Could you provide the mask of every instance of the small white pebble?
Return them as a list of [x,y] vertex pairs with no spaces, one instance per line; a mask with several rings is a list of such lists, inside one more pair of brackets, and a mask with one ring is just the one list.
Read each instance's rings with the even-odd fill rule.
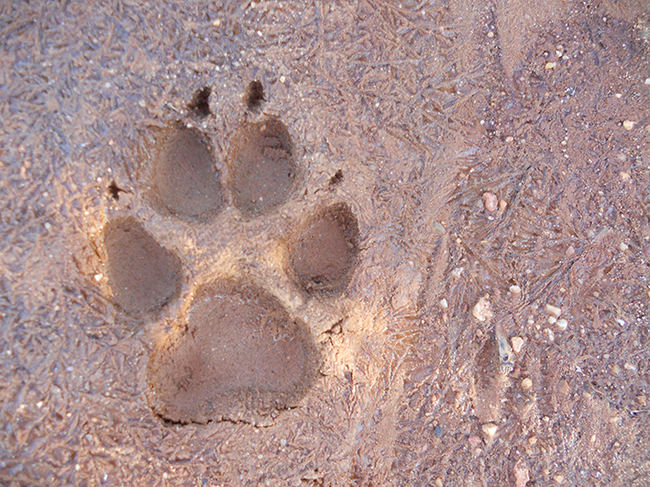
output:
[[545,65],[545,69],[547,70],[551,70],[555,68],[556,66],[556,62],[547,62]]
[[491,305],[489,299],[489,295],[485,295],[479,299],[479,300],[474,306],[472,311],[472,315],[479,321],[483,322],[489,320],[493,317],[493,313],[491,310]]
[[554,341],[554,335],[553,331],[548,328],[546,328],[545,331],[550,342]]
[[103,275],[100,273],[94,275],[94,279],[98,282],[103,278]]
[[565,319],[559,319],[558,321],[557,319],[556,326],[561,330],[566,330],[568,326],[568,321]]
[[554,316],[549,316],[547,320],[549,324],[555,324],[557,322],[557,318]]
[[517,354],[519,354],[522,349],[524,344],[524,340],[523,338],[518,336],[515,336],[511,338],[511,343],[513,351]]
[[440,304],[441,308],[446,309],[448,308],[448,303],[446,299],[444,298],[443,297],[440,301]]
[[650,78],[646,78],[645,81],[645,85],[650,85]]
[[636,367],[628,362],[627,361],[624,365],[624,368],[629,371],[636,371],[637,369]]
[[622,98],[622,94],[620,93],[616,93],[614,96],[618,99]]
[[139,100],[138,105],[142,108],[146,107],[146,103],[144,99],[140,99],[142,100]]
[[488,191],[483,193],[482,198],[485,210],[489,212],[493,212],[497,210],[498,206],[498,200],[497,196],[493,193]]
[[219,19],[217,19],[213,21],[213,26],[218,27],[221,25],[221,20]]
[[486,437],[491,439],[492,438],[496,435],[498,428],[496,424],[492,423],[487,423],[482,425],[482,430]]
[[40,409],[43,405],[43,401],[40,401],[36,403],[37,408],[39,408]]
[[620,251],[625,252],[629,247],[625,242],[621,242],[619,246]]
[[623,122],[623,127],[624,129],[629,131],[633,129],[636,124],[636,122],[630,120],[626,120],[624,121]]
[[285,83],[286,79],[287,78],[283,75],[281,76],[280,76],[279,80],[281,83]]
[[561,312],[561,308],[558,307],[550,304],[546,304],[545,307],[547,313],[557,318],[560,316]]
[[513,294],[517,295],[521,294],[521,290],[520,286],[516,285],[512,285],[509,287],[509,291]]
[[487,37],[492,38],[494,37],[494,33],[493,31],[490,31],[487,33]]
[[49,231],[51,228],[51,224],[48,222],[44,223],[44,226],[47,231]]
[[529,378],[524,378],[521,382],[521,386],[523,390],[527,391],[531,389],[533,384],[532,385],[532,380]]

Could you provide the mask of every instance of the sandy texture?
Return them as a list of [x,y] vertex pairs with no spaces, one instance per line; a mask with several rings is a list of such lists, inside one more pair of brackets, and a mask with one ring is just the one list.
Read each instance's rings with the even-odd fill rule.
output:
[[[444,0],[435,2],[4,2],[0,8],[0,483],[10,485],[646,485],[648,479],[650,62],[648,3],[612,0],[566,2]],[[161,407],[150,397],[147,370],[157,363],[171,368],[160,380],[176,377],[171,362],[156,361],[161,345],[191,350],[181,357],[194,368],[219,356],[192,363],[191,347],[182,339],[183,326],[195,325],[205,340],[220,347],[220,334],[206,323],[220,323],[234,350],[266,350],[260,357],[279,361],[271,331],[304,323],[304,339],[321,359],[310,386],[262,413],[263,423],[214,420],[201,403],[161,386],[168,396]],[[133,219],[157,244],[180,259],[180,289],[155,316],[133,317],[116,306],[102,229],[121,219]],[[183,125],[199,132],[214,167],[205,173],[223,178],[223,202],[208,218],[182,217],[151,203],[152,180],[144,169],[155,167],[155,139],[162,129]],[[358,254],[345,286],[337,294],[309,293],[287,272],[286,245],[322,208],[345,203],[358,224]],[[237,208],[236,189],[230,182],[245,159],[232,166],[231,149],[252,125],[278,119],[290,137],[296,177],[290,190],[272,204],[251,212]],[[194,303],[196,294],[219,279],[249,285],[272,304],[272,325],[255,336],[245,334],[256,320],[226,321],[223,313],[236,307],[231,294],[223,311]],[[249,368],[238,385],[251,385],[258,376],[275,381],[271,390],[287,391],[301,369],[287,369],[289,380],[257,366],[256,354],[241,358]],[[170,178],[168,188],[191,209],[195,187],[205,178],[189,178],[181,191]],[[263,197],[273,172],[251,171],[251,195]],[[172,416],[189,424],[168,424],[157,413],[167,414],[176,403],[184,413]],[[250,106],[250,82],[260,81],[264,97]],[[304,356],[309,347],[283,343],[291,358]],[[229,382],[209,372],[206,384]]]

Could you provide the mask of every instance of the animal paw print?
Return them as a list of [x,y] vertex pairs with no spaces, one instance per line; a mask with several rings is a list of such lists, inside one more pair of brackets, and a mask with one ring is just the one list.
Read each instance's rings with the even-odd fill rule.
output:
[[[291,312],[261,275],[253,279],[248,275],[212,275],[198,282],[185,282],[190,269],[184,269],[178,254],[158,243],[165,239],[160,230],[149,231],[133,214],[110,219],[103,229],[103,248],[111,302],[122,311],[140,320],[152,319],[156,327],[163,328],[160,316],[167,306],[179,300],[184,285],[190,287],[168,333],[164,331],[150,351],[147,373],[147,396],[152,411],[162,419],[177,423],[206,423],[210,421],[232,421],[255,422],[296,405],[316,381],[323,357],[312,327]],[[209,135],[180,123],[158,130],[147,149],[150,160],[139,176],[144,204],[172,223],[168,231],[198,228],[218,232],[214,219],[230,217],[234,225],[264,220],[298,193],[301,169],[288,128],[278,118],[267,117],[243,125],[231,140],[223,174],[217,170]],[[336,202],[324,205],[302,221],[293,221],[294,229],[280,243],[278,271],[286,276],[285,287],[299,290],[306,300],[335,298],[345,290],[357,262],[359,250],[359,230],[356,216],[345,202]],[[260,83],[250,85],[245,100],[249,111],[256,111],[265,97]],[[197,116],[207,116],[209,90],[202,90],[189,105]],[[230,206],[237,211],[224,212]]]

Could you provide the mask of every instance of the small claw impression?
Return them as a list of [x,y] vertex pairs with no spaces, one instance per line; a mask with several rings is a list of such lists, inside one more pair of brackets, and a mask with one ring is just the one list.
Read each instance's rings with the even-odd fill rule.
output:
[[277,299],[260,288],[227,280],[221,280],[199,287],[194,297],[186,322],[180,323],[152,351],[147,371],[151,406],[155,413],[167,420],[183,423],[201,423],[224,420],[249,422],[292,406],[306,393],[313,383],[319,363],[318,353],[311,334],[303,323],[292,319]]

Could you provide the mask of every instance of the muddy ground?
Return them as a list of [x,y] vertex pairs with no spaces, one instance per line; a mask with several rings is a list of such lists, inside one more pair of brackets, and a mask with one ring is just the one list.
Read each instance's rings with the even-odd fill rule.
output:
[[[650,262],[650,8],[645,1],[407,0],[335,2],[4,2],[0,8],[0,470],[2,485],[148,485],[445,486],[648,485],[650,440],[648,418]],[[170,140],[194,141],[190,152],[168,148]]]

